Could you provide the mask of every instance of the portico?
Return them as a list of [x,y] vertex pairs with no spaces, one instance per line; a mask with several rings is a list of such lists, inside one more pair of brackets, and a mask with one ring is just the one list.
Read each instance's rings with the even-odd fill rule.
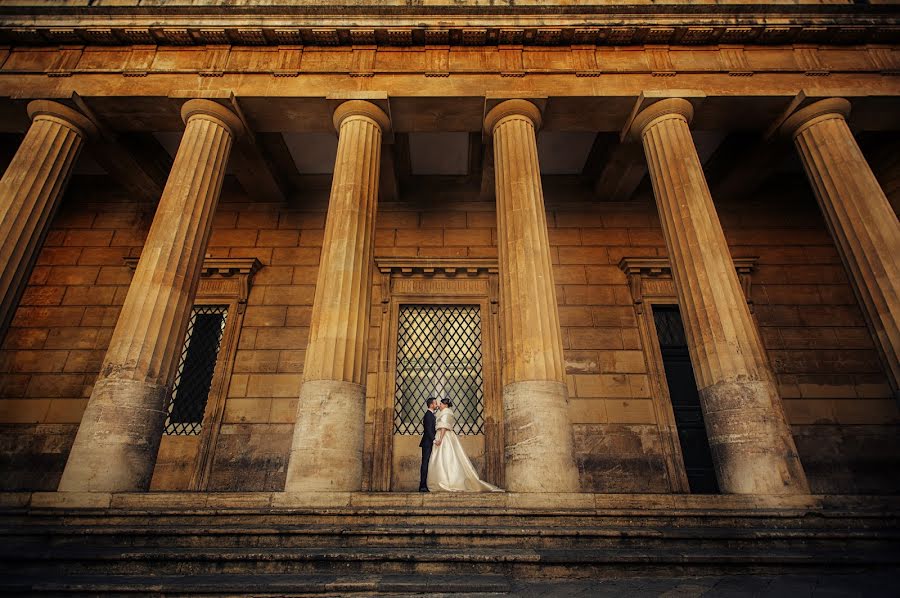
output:
[[[154,45],[129,38],[142,26],[136,17],[110,27],[110,41],[91,41],[91,28],[71,26],[82,46],[51,39],[62,26],[34,28],[42,43],[4,47],[0,81],[3,132],[13,148],[0,185],[3,350],[0,419],[29,440],[16,465],[22,488],[67,492],[226,491],[346,492],[410,490],[414,428],[409,407],[423,391],[465,397],[466,448],[489,479],[517,493],[690,493],[696,446],[707,453],[719,492],[755,496],[873,489],[880,482],[859,477],[873,454],[847,456],[833,473],[831,451],[887,443],[897,422],[897,228],[891,166],[866,158],[883,154],[899,125],[896,59],[875,25],[854,45],[796,39],[765,45],[721,24],[653,34],[636,27],[625,40],[604,27],[510,28],[487,16],[484,27],[331,27],[261,28],[253,45],[245,28],[147,28]],[[667,309],[677,335],[665,339],[659,314]],[[42,458],[54,463],[45,478],[28,471]],[[672,354],[687,371],[677,389]],[[203,389],[178,387],[197,377]]]

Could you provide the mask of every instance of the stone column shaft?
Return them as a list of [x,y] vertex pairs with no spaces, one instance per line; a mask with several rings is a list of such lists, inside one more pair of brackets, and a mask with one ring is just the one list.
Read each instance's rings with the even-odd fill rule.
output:
[[367,372],[367,349],[371,303],[373,248],[382,134],[389,126],[388,116],[375,105],[365,101],[353,100],[340,105],[334,114],[334,123],[340,134],[315,295],[303,376],[286,483],[285,491],[357,491],[361,489],[365,415],[365,380]]
[[652,105],[637,116],[631,130],[642,140],[670,259],[680,308],[720,489],[727,493],[776,494],[808,493],[808,487],[764,348],[752,318],[721,227],[688,126],[693,110],[690,103],[682,99],[667,99]]
[[86,117],[72,109],[52,101],[36,100],[28,104],[28,112],[33,121],[14,157],[0,180],[0,341],[14,313],[18,299],[25,285],[32,266],[61,198],[86,137],[95,133],[97,129]]
[[502,377],[504,414],[506,486],[511,492],[577,492],[579,488],[578,472],[574,462],[573,433],[568,414],[568,401],[561,335],[537,152],[535,132],[541,121],[540,112],[532,103],[522,100],[509,100],[495,107],[485,118],[485,128],[493,137],[498,225],[498,240],[500,275],[500,306],[503,350]]
[[146,490],[149,486],[166,415],[166,406],[195,296],[210,230],[234,136],[243,131],[240,121],[232,112],[208,100],[190,100],[181,109],[186,128],[89,402],[85,411],[58,490],[109,492]]
[[783,130],[792,136],[832,236],[851,279],[882,359],[896,398],[900,398],[900,279],[900,224],[889,202],[856,142],[846,122],[851,106],[847,100],[835,98],[820,101],[797,112],[784,123]]

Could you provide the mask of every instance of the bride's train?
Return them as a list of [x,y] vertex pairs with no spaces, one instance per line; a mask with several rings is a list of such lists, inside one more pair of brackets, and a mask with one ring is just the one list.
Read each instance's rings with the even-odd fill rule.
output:
[[504,490],[481,480],[466,454],[454,430],[456,416],[450,408],[445,408],[438,413],[436,423],[439,438],[441,430],[445,430],[440,445],[435,446],[430,458],[428,469],[427,482],[428,488],[432,491],[465,492],[503,492]]

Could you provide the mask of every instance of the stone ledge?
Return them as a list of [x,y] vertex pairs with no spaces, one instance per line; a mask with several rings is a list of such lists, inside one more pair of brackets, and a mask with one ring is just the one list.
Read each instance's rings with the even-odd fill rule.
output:
[[366,510],[397,510],[411,512],[430,511],[436,508],[459,510],[497,511],[588,512],[670,511],[675,512],[759,512],[817,510],[879,512],[886,510],[900,510],[900,496],[826,495],[780,496],[643,494],[539,493],[497,493],[485,494],[325,492],[301,493],[269,492],[210,493],[190,492],[102,493],[57,492],[0,492],[0,508],[7,510],[28,509],[94,509],[124,511],[207,511],[230,510],[274,511],[311,509]]
[[0,582],[0,588],[9,590],[63,593],[77,592],[104,593],[133,592],[140,591],[149,593],[170,592],[180,595],[186,592],[195,594],[231,592],[236,594],[259,595],[263,587],[266,594],[295,595],[302,593],[331,595],[353,593],[407,592],[422,593],[506,593],[511,589],[506,577],[495,575],[451,576],[359,575],[264,575],[219,574],[183,576],[81,575],[55,580],[33,577],[12,577]]
[[[235,14],[219,15],[207,7],[125,8],[92,7],[94,19],[87,19],[80,13],[43,5],[38,15],[33,7],[3,7],[0,40],[16,45],[81,44],[101,45],[156,44],[180,46],[232,44],[236,45],[345,46],[357,45],[408,46],[445,45],[457,46],[516,45],[554,46],[559,45],[700,44],[889,43],[897,41],[895,9],[888,5],[867,6],[778,3],[746,5],[703,4],[703,11],[689,2],[681,4],[630,5],[626,10],[611,1],[592,6],[514,6],[478,7],[342,6],[284,7],[229,7],[229,11],[241,11],[242,21],[235,22]],[[216,68],[206,70],[208,76],[217,76]],[[254,25],[264,13],[264,26]]]

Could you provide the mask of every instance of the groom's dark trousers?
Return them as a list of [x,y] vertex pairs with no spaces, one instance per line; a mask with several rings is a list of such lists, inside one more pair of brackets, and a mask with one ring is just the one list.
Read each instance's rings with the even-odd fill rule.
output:
[[433,447],[433,443],[436,436],[436,418],[433,412],[428,410],[423,417],[424,434],[420,444],[422,451],[422,460],[420,470],[420,479],[419,490],[427,490],[427,482],[428,466]]

